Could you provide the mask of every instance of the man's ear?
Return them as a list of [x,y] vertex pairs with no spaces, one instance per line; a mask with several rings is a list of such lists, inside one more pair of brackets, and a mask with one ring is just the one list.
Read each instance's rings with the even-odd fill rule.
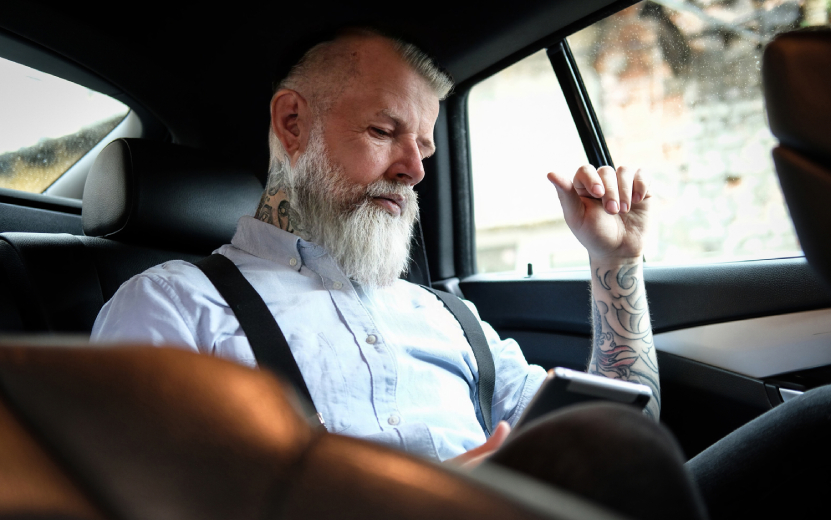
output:
[[273,131],[282,144],[292,164],[294,164],[296,159],[305,149],[308,141],[311,120],[307,102],[298,92],[288,89],[282,89],[273,96],[271,103],[271,123]]

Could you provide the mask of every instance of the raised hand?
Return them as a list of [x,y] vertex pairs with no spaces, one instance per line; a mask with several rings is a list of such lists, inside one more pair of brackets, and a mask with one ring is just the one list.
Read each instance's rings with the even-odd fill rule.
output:
[[588,371],[603,376],[646,384],[653,390],[653,396],[644,412],[657,420],[660,413],[661,400],[657,361],[653,340],[643,276],[642,255],[648,220],[649,184],[640,170],[621,167],[616,170],[607,166],[596,169],[591,166],[582,166],[572,180],[550,172],[547,177],[556,186],[566,222],[579,241],[587,248],[591,259],[593,312],[593,346]]
[[631,262],[642,256],[647,225],[650,193],[648,181],[640,169],[621,167],[615,170],[607,165],[597,169],[589,165],[579,167],[572,181],[554,172],[548,174],[548,178],[555,186],[564,211],[565,222],[588,251],[592,260],[607,263]]

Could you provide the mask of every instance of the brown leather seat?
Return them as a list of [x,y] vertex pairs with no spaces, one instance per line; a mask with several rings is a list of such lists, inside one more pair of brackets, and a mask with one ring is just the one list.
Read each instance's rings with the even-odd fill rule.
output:
[[0,383],[5,404],[0,410],[0,518],[21,514],[92,519],[105,518],[171,520],[205,519],[322,518],[400,519],[615,518],[571,495],[503,471],[489,469],[471,476],[367,442],[312,430],[296,411],[291,394],[271,375],[217,359],[175,349],[135,347],[4,346],[0,347]]
[[781,186],[803,250],[811,266],[831,285],[831,245],[828,229],[831,218],[831,146],[831,27],[821,27],[780,34],[766,48],[763,61],[763,79],[768,117],[771,130],[781,144],[772,151]]

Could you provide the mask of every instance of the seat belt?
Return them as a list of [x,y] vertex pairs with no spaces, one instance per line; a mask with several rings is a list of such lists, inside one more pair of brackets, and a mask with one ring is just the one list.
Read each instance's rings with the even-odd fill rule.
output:
[[310,417],[325,426],[324,418],[315,408],[310,392],[282,331],[262,298],[230,259],[220,254],[213,254],[194,263],[207,277],[213,284],[234,313],[249,342],[258,365],[271,370],[289,381],[300,394],[306,398],[311,409]]
[[[230,259],[220,254],[213,254],[194,263],[214,285],[234,313],[248,339],[258,365],[269,369],[287,379],[307,399],[316,420],[325,425],[323,416],[315,409],[310,393],[283,333],[262,298]],[[471,347],[479,369],[478,390],[480,408],[487,433],[492,434],[491,411],[495,380],[495,372],[493,360],[486,338],[478,320],[469,308],[457,297],[449,293],[422,286],[440,299],[461,325]]]
[[436,296],[454,316],[461,326],[466,337],[472,349],[478,368],[478,382],[477,386],[480,409],[487,433],[492,435],[492,402],[495,385],[495,368],[492,354],[480,322],[464,302],[459,298],[451,293],[434,289],[426,286],[421,286]]

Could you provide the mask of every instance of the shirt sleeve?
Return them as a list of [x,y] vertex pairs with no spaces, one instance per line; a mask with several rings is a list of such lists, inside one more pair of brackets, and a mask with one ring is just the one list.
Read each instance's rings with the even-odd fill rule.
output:
[[492,419],[494,424],[504,419],[513,427],[530,401],[537,392],[546,376],[546,371],[542,367],[528,363],[517,342],[511,338],[501,339],[494,329],[486,322],[482,321],[475,306],[467,300],[463,300],[479,319],[493,356],[495,372],[495,385],[492,406]]
[[146,274],[139,274],[123,284],[110,301],[105,304],[95,321],[91,335],[91,342],[134,342],[183,347],[195,351],[199,351],[192,327],[182,310],[182,304],[175,291],[163,281]]

